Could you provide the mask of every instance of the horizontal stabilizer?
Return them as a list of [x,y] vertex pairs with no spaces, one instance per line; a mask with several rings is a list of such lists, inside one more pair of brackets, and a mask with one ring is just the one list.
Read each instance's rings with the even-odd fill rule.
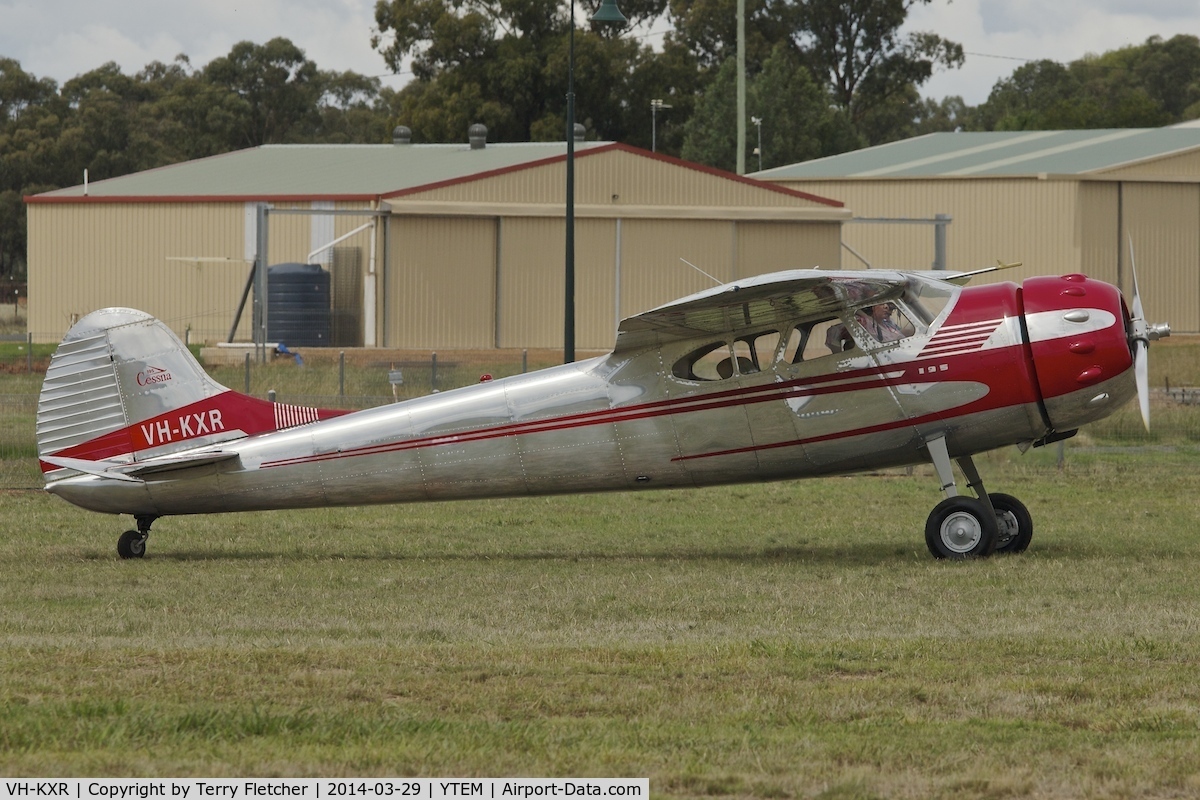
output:
[[135,465],[129,465],[123,471],[127,474],[140,477],[146,475],[179,470],[223,462],[238,458],[238,453],[230,451],[211,451],[191,454],[177,454],[140,462]]
[[56,467],[65,468],[101,477],[130,482],[141,482],[144,476],[214,464],[238,458],[238,454],[230,451],[208,451],[191,454],[178,454],[145,461],[132,463],[108,461],[99,461],[51,456],[42,456],[41,461]]
[[68,469],[105,478],[131,482],[141,482],[138,478],[128,476],[113,470],[129,465],[119,462],[95,461],[73,458],[49,456],[42,456],[40,460],[55,467]]

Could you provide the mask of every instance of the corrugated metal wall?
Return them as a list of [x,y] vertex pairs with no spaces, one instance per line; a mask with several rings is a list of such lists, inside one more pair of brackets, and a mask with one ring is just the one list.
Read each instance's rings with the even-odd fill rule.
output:
[[[407,217],[393,220],[388,298],[388,345],[400,347],[560,347],[563,342],[565,227],[562,217],[513,217],[461,220],[470,232],[457,236],[451,218]],[[838,266],[839,238],[836,223],[755,223],[715,220],[595,219],[576,219],[576,345],[581,349],[611,348],[620,319],[715,285],[700,269],[722,282],[763,272],[820,265]],[[493,296],[497,303],[494,311],[482,304]],[[493,260],[495,241],[499,242],[499,262]],[[436,275],[437,285],[431,284],[425,273]],[[445,305],[447,295],[460,306]]]
[[[1123,183],[1122,188],[1122,204],[1125,229],[1133,243],[1140,290],[1147,319],[1151,321],[1169,321],[1174,331],[1200,331],[1200,187],[1190,184],[1148,183]],[[1128,242],[1126,242],[1123,257],[1128,258]]]
[[[496,347],[562,347],[565,298],[565,220],[552,218],[502,218],[500,225],[501,255],[500,259],[498,324]],[[616,222],[612,220],[577,220],[575,231],[575,318],[577,346],[584,349],[603,349],[611,346],[615,333],[613,304],[616,263]]]
[[496,244],[496,220],[492,218],[395,217],[390,220],[390,262],[386,279],[387,327],[382,344],[392,347],[425,348],[461,348],[492,347],[495,334]]
[[1074,229],[1074,235],[1081,249],[1080,271],[1087,275],[1119,285],[1119,239],[1118,228],[1120,216],[1118,187],[1116,183],[1098,182],[1079,183],[1079,199]]
[[[128,306],[147,311],[166,321],[181,337],[188,333],[194,342],[225,341],[248,275],[254,231],[246,228],[254,219],[243,202],[231,203],[35,203],[28,206],[30,278],[31,293],[29,329],[38,341],[57,341],[75,319],[105,306]],[[270,264],[304,261],[312,248],[312,216],[273,214],[269,218],[268,260]],[[334,219],[334,236],[349,232],[369,219],[365,216],[339,216]],[[362,232],[341,245],[362,247],[364,272],[368,267],[370,232]],[[236,335],[241,340],[251,339],[251,306],[248,301]],[[277,204],[276,208],[310,208],[308,203]],[[229,263],[178,259],[230,259]],[[364,204],[340,204],[337,208],[364,208]]]
[[1097,174],[1107,180],[1124,180],[1153,181],[1162,180],[1170,182],[1183,180],[1194,181],[1200,178],[1200,152],[1191,152],[1172,157],[1162,157],[1151,161],[1103,172]]
[[[931,218],[942,212],[954,217],[947,230],[947,256],[949,269],[970,270],[995,264],[997,260],[1023,262],[1025,267],[1009,272],[1005,279],[1018,280],[1029,275],[1078,271],[1081,257],[1080,245],[1075,236],[1062,233],[1076,229],[1077,181],[1054,181],[974,179],[939,180],[892,180],[856,180],[789,183],[793,187],[842,200],[858,217]],[[934,257],[934,228],[930,225],[875,224],[851,223],[843,228],[843,240],[866,258],[874,268],[931,269]],[[847,265],[858,263],[849,253],[842,258]]]
[[[28,328],[37,341],[58,341],[74,320],[94,310],[109,306],[135,307],[164,319],[181,337],[190,326],[192,339],[225,339],[250,267],[244,261],[243,204],[144,204],[29,204],[28,208],[30,305]],[[229,257],[231,263],[182,262],[167,259],[180,257]]]
[[683,258],[722,283],[735,279],[735,230],[733,222],[680,220],[662,221],[634,219],[622,223],[622,256],[620,310],[621,316],[629,316],[713,286],[715,282],[684,262]]
[[738,221],[737,226],[737,244],[736,267],[737,278],[786,269],[838,268],[843,264],[837,227],[819,223],[787,223]]

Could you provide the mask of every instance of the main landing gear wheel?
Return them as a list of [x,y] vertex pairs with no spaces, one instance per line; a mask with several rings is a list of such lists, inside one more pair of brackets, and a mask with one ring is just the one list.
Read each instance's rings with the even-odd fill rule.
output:
[[1024,504],[1011,495],[1000,493],[991,493],[990,499],[995,510],[999,529],[994,553],[1022,553],[1028,548],[1033,534],[1033,524],[1031,516]]
[[972,557],[982,557],[990,555],[995,547],[999,529],[997,518],[981,500],[963,496],[954,496],[942,501],[931,512],[926,525],[926,540],[928,548],[935,558],[962,559]]
[[141,532],[136,530],[128,530],[119,537],[117,545],[117,551],[119,556],[123,559],[142,558],[145,553],[147,536]]

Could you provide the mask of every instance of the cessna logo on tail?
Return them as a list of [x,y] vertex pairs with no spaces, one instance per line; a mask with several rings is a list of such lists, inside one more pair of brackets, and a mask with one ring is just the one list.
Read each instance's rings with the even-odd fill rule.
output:
[[151,366],[146,371],[137,373],[136,379],[139,386],[146,386],[160,383],[164,383],[172,380],[172,376],[170,372],[164,369]]

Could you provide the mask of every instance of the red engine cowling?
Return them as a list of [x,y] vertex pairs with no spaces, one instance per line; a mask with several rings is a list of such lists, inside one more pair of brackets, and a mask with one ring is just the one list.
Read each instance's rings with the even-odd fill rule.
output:
[[1110,414],[1136,394],[1128,327],[1130,316],[1119,290],[1111,285],[1076,273],[1056,277],[1036,277],[1024,281],[1022,287],[1024,322],[1045,414],[1056,431],[1070,430]]

